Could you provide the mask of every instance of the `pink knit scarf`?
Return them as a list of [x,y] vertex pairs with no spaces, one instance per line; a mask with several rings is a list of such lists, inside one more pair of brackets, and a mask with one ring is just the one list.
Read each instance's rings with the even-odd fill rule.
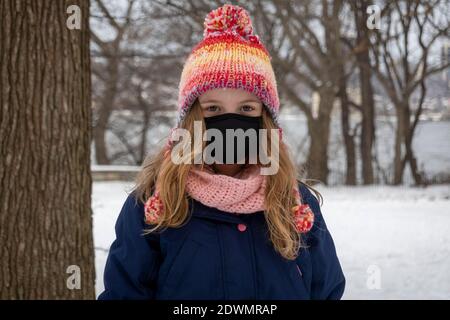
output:
[[[186,192],[193,198],[208,206],[217,208],[223,211],[238,214],[247,214],[265,210],[264,198],[266,183],[266,176],[259,174],[260,167],[256,165],[252,165],[243,169],[236,176],[232,177],[214,173],[210,166],[206,166],[202,169],[194,167],[189,171],[186,184]],[[307,203],[302,203],[300,193],[296,185],[293,189],[298,204],[290,209],[293,214],[295,224],[297,232],[304,233],[310,231],[314,223],[314,213]],[[156,224],[164,210],[164,206],[158,190],[145,202],[145,220],[147,224]]]
[[208,206],[227,212],[239,214],[247,214],[265,210],[264,201],[264,197],[266,182],[266,176],[260,174],[260,167],[256,165],[250,165],[242,170],[234,177],[214,173],[209,166],[204,166],[202,170],[193,166],[188,175],[186,185],[186,192],[194,199]]

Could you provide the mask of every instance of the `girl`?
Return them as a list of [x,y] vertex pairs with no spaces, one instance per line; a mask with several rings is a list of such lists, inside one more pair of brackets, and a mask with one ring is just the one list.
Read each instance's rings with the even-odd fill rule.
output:
[[[228,151],[214,153],[213,162],[196,164],[198,153],[187,147],[190,139],[176,139],[171,135],[166,146],[154,157],[146,159],[137,179],[137,184],[123,206],[116,224],[116,239],[111,246],[104,274],[105,290],[98,299],[340,299],[344,293],[345,281],[332,239],[321,213],[318,201],[305,184],[296,179],[297,173],[286,146],[283,142],[278,120],[279,102],[274,74],[268,53],[258,36],[254,34],[248,13],[239,6],[225,5],[208,13],[205,20],[204,38],[192,51],[185,64],[180,80],[178,105],[179,115],[176,128],[183,128],[193,137],[196,123],[200,123],[203,130],[215,129],[222,133],[227,129],[279,130],[280,135],[261,137],[251,143],[246,139],[244,157],[237,156],[229,162],[225,155]],[[260,161],[252,162],[251,146],[255,144],[267,153],[277,166],[275,174],[263,175],[261,169],[268,166]],[[174,160],[181,154],[174,151],[181,145],[187,152],[181,156],[182,162]],[[202,152],[213,141],[202,142]],[[225,136],[223,146],[233,142]]]

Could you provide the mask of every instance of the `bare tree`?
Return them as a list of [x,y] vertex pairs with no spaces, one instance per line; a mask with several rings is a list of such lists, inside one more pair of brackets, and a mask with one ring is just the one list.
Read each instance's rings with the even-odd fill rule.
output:
[[[89,0],[55,1],[49,0],[39,1],[5,0],[0,2],[0,66],[1,70],[0,85],[0,181],[1,185],[0,200],[1,205],[0,214],[0,299],[93,299],[95,279],[91,202],[90,150],[91,128],[91,95],[89,41]],[[76,14],[81,14],[80,30],[66,28],[67,10],[72,4]]]
[[[352,127],[351,118],[352,111],[355,107],[355,103],[350,98],[348,94],[348,80],[352,73],[352,69],[348,62],[349,55],[342,43],[338,40],[336,44],[337,47],[335,59],[338,66],[339,80],[339,90],[337,94],[340,103],[341,113],[341,117],[342,135],[344,144],[346,160],[345,183],[347,185],[357,185],[356,154],[355,138],[357,126]],[[360,106],[357,110],[361,110]]]
[[[178,77],[182,67],[181,59],[184,55],[185,47],[184,42],[189,28],[173,28],[174,14],[158,3],[139,0],[127,0],[125,9],[119,10],[114,5],[103,0],[95,0],[91,16],[97,28],[92,30],[93,46],[92,54],[93,58],[94,106],[94,139],[97,164],[118,163],[141,164],[151,144],[147,136],[154,117],[158,118],[158,123],[170,125],[170,118],[164,115],[164,111],[175,110],[176,92]],[[112,37],[105,37],[105,25],[111,29]]]
[[126,31],[130,25],[132,9],[134,4],[134,0],[129,0],[124,22],[117,22],[102,0],[94,0],[100,11],[106,19],[110,27],[114,30],[115,34],[114,38],[110,40],[103,40],[95,32],[91,32],[91,37],[98,50],[92,55],[97,56],[101,55],[103,59],[102,63],[94,63],[92,71],[95,77],[102,80],[103,90],[97,94],[98,90],[94,90],[94,110],[95,114],[94,133],[95,155],[98,164],[110,164],[107,151],[106,140],[106,133],[109,121],[115,102],[117,96],[120,76],[119,77],[120,65],[120,54]]
[[375,137],[375,112],[374,93],[372,85],[372,75],[369,51],[369,39],[371,30],[367,26],[368,17],[367,12],[369,2],[366,0],[351,2],[354,15],[356,34],[356,42],[352,47],[353,52],[357,60],[361,101],[360,109],[362,116],[360,142],[361,163],[362,173],[362,179],[364,184],[370,184],[374,183],[373,154],[373,149]]
[[[272,50],[275,64],[279,74],[283,74],[279,78],[281,91],[291,103],[299,107],[302,112],[306,115],[310,140],[307,164],[308,176],[326,183],[329,174],[328,161],[328,150],[330,130],[331,116],[335,99],[339,91],[340,73],[341,69],[335,58],[339,53],[340,31],[341,30],[339,16],[343,6],[343,1],[330,2],[325,0],[320,2],[312,1],[299,2],[281,1],[273,1],[275,11],[273,15],[265,14],[264,21],[274,21],[273,25],[279,25],[281,30],[272,29],[278,33],[278,37],[275,33],[270,36],[276,43],[272,45]],[[311,102],[306,100],[304,90],[299,90],[299,84],[305,86],[312,92],[318,93],[320,99],[316,113],[313,109]]]
[[383,14],[382,29],[373,31],[375,36],[372,45],[372,49],[375,59],[373,69],[381,85],[384,89],[395,108],[396,116],[395,155],[393,161],[394,174],[392,183],[396,185],[402,183],[404,170],[408,162],[416,184],[424,183],[412,146],[414,133],[423,109],[423,104],[426,94],[426,81],[428,77],[449,67],[449,63],[443,63],[437,59],[432,57],[432,51],[440,40],[449,37],[449,29],[448,16],[444,13],[448,11],[448,2],[439,0],[431,1],[414,0],[414,1],[400,0],[396,1],[386,1],[382,10]]

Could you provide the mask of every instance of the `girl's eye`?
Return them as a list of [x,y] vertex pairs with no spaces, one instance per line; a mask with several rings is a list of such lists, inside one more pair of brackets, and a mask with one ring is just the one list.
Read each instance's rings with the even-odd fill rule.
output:
[[206,111],[213,112],[218,111],[219,107],[215,105],[211,105],[213,106],[208,106],[206,109]]
[[242,111],[246,112],[250,112],[254,110],[254,107],[253,107],[249,105],[245,105],[241,107]]

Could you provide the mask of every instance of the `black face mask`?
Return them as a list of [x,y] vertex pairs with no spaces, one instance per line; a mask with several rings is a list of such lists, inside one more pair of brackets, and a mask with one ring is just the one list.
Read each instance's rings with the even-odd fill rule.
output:
[[[262,127],[262,116],[255,117],[253,116],[246,116],[235,113],[225,113],[220,115],[204,118],[206,129],[218,129],[222,134],[223,145],[222,148],[222,157],[220,157],[220,153],[213,151],[211,153],[215,160],[215,163],[238,163],[244,157],[244,163],[249,163],[249,159],[255,158],[259,149],[259,131]],[[226,153],[227,145],[230,146],[234,144],[234,157],[233,162],[227,161]],[[240,136],[239,131],[233,135],[227,136],[226,129],[241,129],[245,132],[241,139],[239,139],[235,136]],[[256,132],[256,141],[249,138],[245,133],[248,129],[254,129]],[[207,146],[216,139],[212,135],[211,141],[207,141]],[[242,146],[238,141],[244,142],[244,149]],[[251,143],[253,147],[249,147]]]

